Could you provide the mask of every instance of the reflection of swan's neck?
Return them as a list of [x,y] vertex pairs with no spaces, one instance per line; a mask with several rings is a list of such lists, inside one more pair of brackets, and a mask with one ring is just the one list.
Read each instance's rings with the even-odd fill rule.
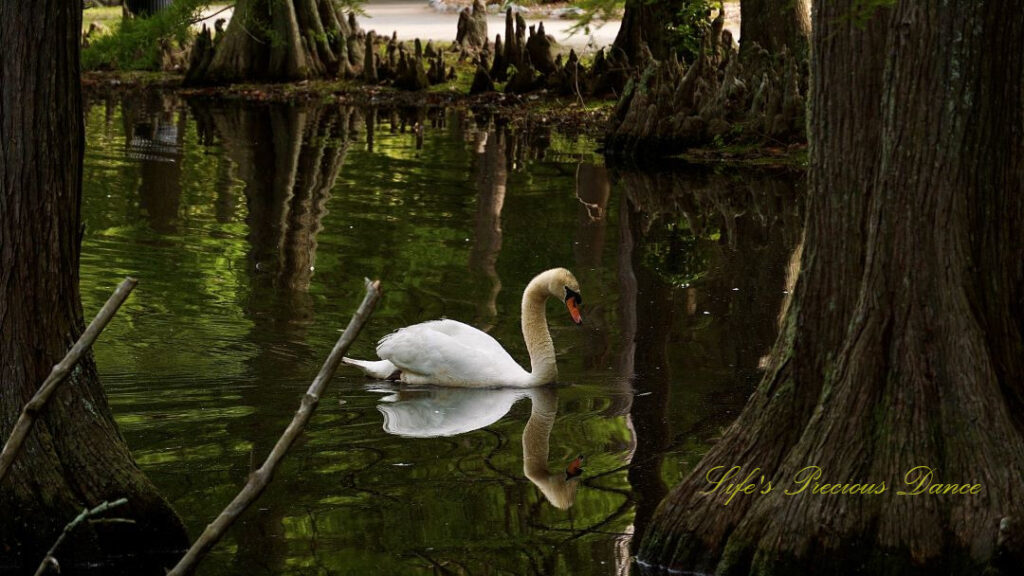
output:
[[555,420],[557,408],[557,398],[551,390],[540,390],[531,395],[532,401],[531,414],[522,434],[524,473],[542,492],[552,505],[564,510],[572,506],[579,478],[567,478],[564,471],[552,473],[548,467],[549,439]]
[[536,383],[548,383],[557,380],[557,370],[554,347],[547,324],[545,310],[545,303],[550,293],[548,288],[549,280],[549,273],[542,273],[533,279],[528,285],[524,292],[522,303],[521,318],[523,336],[531,361],[531,369],[530,380]]
[[522,438],[525,475],[535,482],[547,481],[550,472],[548,468],[549,446],[549,439],[557,412],[557,406],[551,394],[543,392],[532,395],[531,413],[524,429]]

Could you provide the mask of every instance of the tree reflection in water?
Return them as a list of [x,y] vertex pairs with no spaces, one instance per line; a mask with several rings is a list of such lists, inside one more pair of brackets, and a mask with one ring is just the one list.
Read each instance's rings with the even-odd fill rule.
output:
[[476,213],[474,217],[474,242],[469,259],[469,268],[473,273],[482,277],[488,287],[480,292],[487,295],[481,299],[477,314],[476,327],[488,333],[497,319],[497,298],[502,286],[496,267],[502,244],[501,213],[506,195],[507,173],[505,152],[508,135],[502,126],[489,125],[486,119],[482,119],[483,125],[478,125],[473,136],[474,153],[472,159],[475,186],[478,191]]
[[[252,381],[274,382],[275,376],[302,370],[302,360],[316,353],[308,347],[306,330],[316,316],[308,290],[315,271],[317,240],[329,200],[348,150],[351,109],[338,107],[238,106],[219,108],[193,107],[196,114],[217,138],[234,166],[234,176],[243,182],[247,209],[250,293],[246,310],[253,323],[249,338],[258,348],[249,363]],[[234,557],[238,571],[266,570],[284,571],[287,548],[285,520],[290,512],[286,502],[271,501],[237,528],[240,553]],[[261,462],[274,445],[280,424],[260,407],[273,406],[272,395],[262,386],[240,388],[240,402],[258,408],[249,415],[229,422],[228,429],[233,436],[249,441],[253,462]]]
[[[704,171],[618,172],[617,177],[624,190],[620,238],[627,240],[620,249],[620,296],[631,313],[623,313],[623,320],[637,324],[623,327],[622,334],[636,333],[635,345],[621,363],[633,367],[636,397],[629,417],[639,439],[628,474],[637,496],[634,533],[642,533],[668,488],[661,467],[666,454],[677,450],[679,444],[695,437],[708,440],[733,419],[759,375],[760,359],[775,339],[780,305],[787,287],[791,288],[790,256],[798,249],[802,212],[799,174],[747,173],[741,178]],[[722,380],[733,384],[707,393],[701,420],[671,423],[666,409],[671,403],[673,393],[704,380],[708,371],[729,374]],[[666,314],[677,307],[675,297],[683,296],[683,314]],[[672,341],[673,334],[689,335],[689,341]],[[670,347],[685,354],[669,354]],[[669,358],[675,356],[675,371]],[[722,297],[733,292],[737,298]]]
[[181,150],[186,120],[185,109],[178,109],[176,99],[160,92],[145,92],[121,97],[122,118],[125,133],[132,135],[125,140],[128,158],[136,160],[140,168],[139,196],[140,205],[152,229],[161,233],[172,233],[177,230],[181,193]]
[[[436,417],[438,390],[397,391],[389,403],[351,374],[339,373],[332,403],[326,401],[263,500],[233,532],[207,568],[211,574],[365,570],[607,574],[629,572],[632,535],[643,530],[666,488],[678,480],[736,414],[758,377],[758,361],[773,341],[791,253],[800,236],[797,177],[771,172],[718,173],[690,168],[656,174],[604,168],[591,152],[567,151],[564,137],[540,125],[510,125],[499,116],[474,111],[358,109],[332,104],[275,105],[179,101],[164,96],[147,101],[102,104],[86,123],[91,147],[115,140],[120,148],[87,163],[83,292],[87,307],[108,293],[99,280],[108,269],[140,274],[143,281],[121,324],[97,355],[116,413],[141,463],[196,530],[234,493],[252,457],[261,461],[291,415],[296,399],[335,338],[363,275],[381,275],[387,295],[359,346],[372,351],[372,341],[397,326],[446,315],[488,330],[518,358],[524,358],[517,316],[522,283],[544,265],[566,265],[581,279],[585,302],[583,329],[552,320],[563,386],[531,391],[476,391],[467,425],[433,424],[458,436],[402,437],[381,432],[382,411],[421,402]],[[132,135],[159,135],[157,125],[175,128],[173,164],[137,157],[109,171],[107,157],[125,153]],[[563,467],[580,452],[587,456],[583,476],[566,482]],[[398,431],[399,413],[393,411],[387,425]],[[124,141],[109,134],[123,124]],[[530,394],[530,409],[515,400]]]

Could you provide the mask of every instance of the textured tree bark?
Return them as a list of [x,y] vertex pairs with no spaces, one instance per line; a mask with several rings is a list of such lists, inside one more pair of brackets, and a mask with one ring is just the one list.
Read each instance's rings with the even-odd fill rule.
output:
[[[79,72],[80,7],[72,3],[51,1],[34,3],[3,3],[0,7],[0,150],[0,318],[0,435],[7,437],[22,406],[83,330],[83,315],[78,288],[81,229],[80,206],[84,139]],[[63,527],[84,508],[125,497],[129,502],[114,515],[134,519],[137,525],[97,524],[81,527],[62,545],[58,559],[66,570],[84,562],[110,563],[112,554],[146,572],[142,556],[179,551],[188,545],[181,522],[135,464],[113,420],[90,353],[79,362],[41,415],[0,490],[0,569],[37,563]]]
[[742,54],[756,44],[773,54],[781,51],[784,47],[795,54],[801,60],[807,56],[808,41],[811,29],[809,6],[809,0],[741,0],[740,45]]
[[[857,1],[817,0],[811,56],[810,195],[801,275],[767,374],[738,419],[684,482],[663,502],[639,552],[642,560],[655,564],[722,574],[859,573],[884,574],[1011,574],[1023,564],[1024,453],[1024,235],[1024,19],[1005,17],[1016,9],[1011,2],[995,1],[949,6],[905,0],[867,15],[866,25],[855,18]],[[886,492],[874,495],[784,494],[795,489],[794,477],[808,465],[822,468],[822,483],[885,483]],[[977,495],[903,495],[907,471],[922,465],[936,469],[934,481],[982,486]],[[755,493],[737,495],[727,507],[722,492],[711,493],[706,474],[716,465],[754,471]],[[762,495],[761,473],[774,489]]]
[[666,58],[671,51],[668,41],[667,24],[672,23],[681,3],[687,0],[665,1],[627,0],[620,27],[612,46],[612,51],[621,51],[631,63],[639,62],[641,55],[641,46],[645,43],[656,59]]
[[[761,141],[774,145],[800,143],[806,140],[805,100],[807,93],[807,70],[806,61],[809,24],[804,0],[759,0],[751,3],[752,16],[744,15],[743,24],[753,29],[751,38],[742,36],[744,49],[737,53],[732,33],[724,27],[725,15],[722,10],[710,23],[700,51],[686,62],[670,50],[667,57],[660,57],[640,45],[638,54],[630,56],[631,81],[622,83],[619,100],[605,140],[605,154],[635,159],[656,158],[675,154],[697,147]],[[610,71],[594,85],[616,85]],[[613,64],[611,69],[623,69],[623,64]],[[620,35],[628,29],[625,19]],[[599,57],[593,66],[597,74]],[[613,50],[611,58],[622,53]]]
[[[195,113],[217,128],[227,154],[237,164],[237,177],[244,182],[249,219],[250,267],[258,272],[252,283],[260,290],[270,290],[291,298],[289,309],[299,310],[311,307],[307,292],[314,272],[318,237],[330,194],[346,158],[350,137],[348,126],[353,110],[341,107],[319,107],[307,109],[300,106],[239,106],[221,109],[192,108]],[[251,142],[267,143],[254,147]]]
[[292,81],[318,77],[354,75],[353,69],[363,65],[359,57],[350,54],[349,41],[362,33],[355,30],[332,0],[237,0],[235,12],[222,38],[216,43],[213,56],[205,70],[190,68],[188,78],[191,83],[227,83],[252,80],[273,81]]

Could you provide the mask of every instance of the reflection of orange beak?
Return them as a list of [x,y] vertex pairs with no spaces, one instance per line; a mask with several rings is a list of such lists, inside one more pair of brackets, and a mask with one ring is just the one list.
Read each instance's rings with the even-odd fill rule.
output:
[[567,467],[565,472],[566,476],[566,480],[580,475],[583,471],[582,467],[582,460],[584,456],[580,455],[570,463]]
[[573,321],[578,325],[582,323],[582,318],[578,307],[575,298],[570,298],[566,301],[566,305]]

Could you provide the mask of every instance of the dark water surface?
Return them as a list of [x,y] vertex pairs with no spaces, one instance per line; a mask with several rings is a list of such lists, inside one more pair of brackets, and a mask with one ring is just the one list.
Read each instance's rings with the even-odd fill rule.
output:
[[[114,413],[137,460],[181,515],[193,537],[223,508],[270,450],[363,295],[363,277],[382,279],[385,298],[349,355],[373,358],[374,341],[399,326],[445,316],[488,330],[522,362],[528,362],[518,323],[521,291],[535,273],[556,265],[571,268],[582,283],[585,324],[576,328],[560,306],[548,306],[562,384],[538,390],[399,390],[368,381],[348,367],[340,368],[311,423],[280,469],[272,485],[205,561],[200,574],[626,574],[631,568],[631,552],[661,497],[690,469],[737,413],[760,376],[758,365],[773,341],[786,289],[788,263],[800,235],[799,178],[794,174],[701,169],[653,174],[607,170],[591,141],[572,139],[539,127],[508,129],[500,119],[470,112],[216,103],[147,94],[88,101],[82,288],[87,317],[91,317],[124,275],[139,277],[139,286],[94,349]],[[585,457],[583,476],[567,482],[563,469],[579,453]]]

